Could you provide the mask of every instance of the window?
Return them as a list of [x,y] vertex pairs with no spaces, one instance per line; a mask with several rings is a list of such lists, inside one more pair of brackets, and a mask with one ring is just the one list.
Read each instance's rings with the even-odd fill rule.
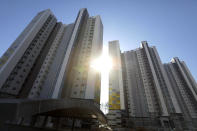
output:
[[8,85],[3,86],[3,88],[7,88],[11,87],[7,84]]
[[22,57],[25,59],[28,57],[25,55]]
[[13,75],[17,75],[17,72],[15,71],[14,70]]
[[17,69],[21,69],[21,66],[17,66]]
[[28,51],[25,53],[28,55],[31,53]]
[[15,77],[9,77],[9,79],[11,82],[14,78]]
[[26,69],[23,69],[23,72],[26,72]]
[[38,95],[40,95],[40,92],[38,91],[35,93]]
[[22,64],[25,62],[21,60],[19,63]]
[[42,87],[41,86],[38,87],[41,91]]

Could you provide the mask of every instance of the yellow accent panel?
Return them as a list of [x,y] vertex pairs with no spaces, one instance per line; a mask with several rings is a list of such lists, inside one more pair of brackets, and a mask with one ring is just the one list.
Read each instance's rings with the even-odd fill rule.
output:
[[111,110],[116,109],[120,109],[120,94],[115,92],[111,92],[113,93],[109,94],[109,109],[113,109]]

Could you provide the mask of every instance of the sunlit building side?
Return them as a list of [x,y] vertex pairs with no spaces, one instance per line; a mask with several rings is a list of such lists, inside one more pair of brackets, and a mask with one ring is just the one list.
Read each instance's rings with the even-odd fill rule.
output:
[[121,127],[121,110],[123,110],[125,109],[124,98],[123,88],[122,73],[121,55],[119,44],[119,41],[110,41],[109,44],[109,56],[112,60],[112,67],[110,71],[109,72],[109,113],[107,114],[108,122],[110,126],[116,128]]
[[82,10],[79,12],[83,12],[83,15],[81,19],[81,26],[79,30],[78,38],[73,48],[73,53],[70,59],[69,71],[68,72],[67,78],[64,84],[66,84],[63,86],[69,87],[64,89],[63,92],[63,97],[80,98],[90,99],[94,100],[98,103],[100,103],[100,97],[101,77],[101,73],[93,68],[91,68],[91,62],[96,59],[97,59],[102,55],[103,35],[103,27],[100,16],[97,16],[89,17],[87,10]]
[[[1,97],[17,98],[24,97],[39,95],[41,94],[40,90],[42,89],[38,86],[36,86],[34,92],[29,93],[33,85],[33,82],[36,78],[42,65],[47,54],[51,46],[51,45],[55,39],[56,34],[63,25],[61,23],[57,23],[57,20],[50,10],[46,10],[37,14],[34,18],[30,23],[20,35],[13,43],[10,47],[2,57],[1,59],[0,78],[1,76],[0,83],[0,93]],[[35,72],[35,68],[37,69]],[[27,81],[31,79],[31,81]],[[41,89],[36,89],[39,88]]]

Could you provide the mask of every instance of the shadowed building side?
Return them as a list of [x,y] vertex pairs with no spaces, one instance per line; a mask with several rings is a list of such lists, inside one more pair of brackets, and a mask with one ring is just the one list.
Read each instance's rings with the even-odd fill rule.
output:
[[[109,75],[109,112],[107,116],[109,123],[114,129],[128,127],[126,128],[134,127],[138,128],[143,127],[149,129],[186,129],[185,126],[181,120],[183,118],[181,109],[174,90],[169,78],[161,61],[158,53],[155,47],[150,47],[146,41],[141,42],[141,47],[134,50],[128,51],[123,52],[125,53],[120,53],[120,50],[118,41],[113,41],[109,43],[109,54],[111,58],[112,56],[114,66]],[[122,97],[124,99],[121,101]],[[192,81],[192,78],[189,80]]]
[[[149,47],[147,42],[143,41],[140,48],[122,53],[123,73],[123,82],[125,94],[125,101],[127,117],[135,122],[135,126],[142,127],[144,126],[157,128],[161,127],[162,128],[170,128],[171,124],[171,119],[170,117],[172,113],[174,116],[178,116],[182,113],[178,104],[174,91],[173,91],[168,78],[156,49],[155,47]],[[180,122],[175,125],[180,127]]]
[[186,128],[190,129],[192,130],[194,126],[196,129],[197,121],[197,94],[196,90],[197,88],[196,83],[194,79],[186,65],[184,61],[181,61],[176,57],[172,59],[170,63],[164,64],[165,69],[169,78],[177,99],[178,101],[178,103],[181,109],[182,114],[183,112],[184,121]]

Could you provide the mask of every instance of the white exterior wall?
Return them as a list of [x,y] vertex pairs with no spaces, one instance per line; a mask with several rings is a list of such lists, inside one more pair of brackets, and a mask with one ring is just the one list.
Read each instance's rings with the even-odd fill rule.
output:
[[[90,64],[92,60],[98,59],[101,55],[102,51],[103,37],[103,27],[100,16],[96,16],[96,17],[91,18],[95,20],[94,30],[92,44],[91,52],[90,56],[90,60],[89,64]],[[98,74],[100,74],[99,72],[92,68],[89,68],[88,74],[87,83],[85,94],[85,98],[88,99],[95,99],[95,90],[97,89],[95,89]],[[99,94],[101,93],[99,92],[98,92]]]
[[110,41],[109,44],[109,55],[112,59],[112,69],[110,70],[109,79],[109,86],[110,90],[109,95],[110,99],[109,99],[113,109],[113,99],[111,102],[112,97],[118,97],[113,95],[114,93],[118,93],[119,91],[120,103],[120,109],[125,109],[124,95],[123,88],[123,82],[122,73],[121,56],[119,44],[119,41]]
[[160,104],[161,108],[160,108],[162,112],[162,116],[167,116],[169,115],[167,109],[163,94],[161,90],[161,88],[159,84],[159,82],[157,78],[155,70],[151,59],[151,56],[150,56],[148,48],[147,43],[143,43],[142,41],[142,44],[145,49],[146,54],[148,59],[148,61],[150,65],[151,70],[155,84],[157,94],[160,101],[159,100]]
[[178,104],[178,101],[177,100],[174,92],[171,85],[170,86],[169,78],[168,80],[167,75],[165,71],[161,61],[158,53],[155,47],[153,47],[154,52],[156,55],[157,59],[159,63],[160,68],[164,78],[166,85],[170,95],[170,97],[172,101],[173,105],[175,109],[175,113],[182,113],[180,108]]
[[32,21],[15,41],[13,44],[13,45],[17,45],[17,48],[15,50],[4,65],[0,68],[0,89],[10,74],[12,70],[13,70],[17,63],[21,58],[26,50],[29,46],[31,42],[34,38],[49,16],[49,15],[53,15],[51,11],[49,10],[47,10],[45,11],[34,18]]

